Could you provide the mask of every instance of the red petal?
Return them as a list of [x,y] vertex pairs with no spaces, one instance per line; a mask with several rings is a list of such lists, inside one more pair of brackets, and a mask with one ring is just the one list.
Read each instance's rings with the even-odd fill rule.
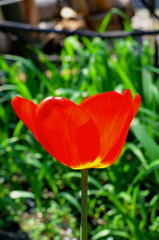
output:
[[139,94],[135,99],[133,103],[130,90],[126,90],[122,95],[116,92],[106,92],[108,93],[94,95],[93,97],[88,98],[81,102],[80,107],[87,112],[90,117],[92,118],[95,123],[97,128],[100,135],[100,143],[101,149],[99,155],[101,158],[101,163],[107,166],[113,162],[117,155],[118,158],[124,144],[130,123],[135,115],[140,103]]
[[37,105],[33,103],[33,102],[18,96],[17,96],[13,98],[11,103],[14,110],[17,115],[24,123],[32,132],[34,134],[35,138],[38,138],[35,126],[35,116]]
[[141,99],[140,95],[137,94],[134,99],[133,102],[131,109],[128,115],[121,132],[119,137],[116,143],[112,148],[105,158],[102,162],[102,164],[106,164],[109,163],[109,165],[112,165],[116,160],[119,156],[121,152],[125,142],[128,132],[131,122],[135,116],[140,106],[141,100]]
[[136,94],[136,95],[133,101],[133,105],[134,117],[136,115],[140,106],[141,102],[141,98],[139,94]]
[[42,101],[39,105],[37,109],[37,122],[38,128],[37,128],[39,140],[45,149],[53,156],[62,163],[72,168],[80,169],[82,165],[86,163],[94,160],[97,156],[99,152],[99,135],[95,125],[86,113],[78,106],[69,100],[64,98],[60,98],[48,97]]

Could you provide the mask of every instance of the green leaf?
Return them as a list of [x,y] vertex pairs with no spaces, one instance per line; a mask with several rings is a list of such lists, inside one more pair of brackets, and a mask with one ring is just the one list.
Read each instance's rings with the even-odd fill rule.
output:
[[145,177],[149,174],[156,169],[158,169],[159,167],[159,159],[156,160],[152,162],[147,166],[146,170],[144,169],[142,170],[136,175],[131,184],[129,187],[128,192],[130,192],[135,184],[140,181],[143,177]]
[[105,229],[107,230],[103,230],[98,233],[91,238],[91,240],[105,239],[104,237],[111,235],[112,236],[122,237],[123,240],[123,238],[126,239],[130,239],[130,238],[129,234],[124,231],[111,230]]
[[139,147],[132,143],[127,143],[126,146],[126,148],[131,150],[138,158],[142,164],[144,168],[148,168],[147,167],[148,164],[146,159],[144,155],[140,149],[139,148]]
[[74,206],[80,213],[81,211],[81,207],[76,198],[77,197],[75,197],[70,194],[66,192],[61,192],[57,195],[60,197],[62,197],[68,200],[68,202]]
[[117,8],[111,8],[104,18],[98,31],[101,32],[99,33],[105,32],[106,29],[108,24],[110,21],[113,15],[113,14],[117,14],[118,15],[122,18],[126,20],[128,22],[130,22],[130,19],[129,18],[124,12]]
[[12,191],[10,192],[10,196],[12,199],[23,198],[33,198],[34,200],[35,196],[33,193],[25,191],[19,190],[14,190],[16,191]]
[[[71,172],[63,174],[62,178],[64,179],[71,178],[77,178],[81,179],[81,173],[79,172]],[[102,184],[99,184],[101,183],[94,178],[95,177],[89,176],[88,177],[88,183],[94,185],[95,187],[100,189],[102,186]]]
[[157,144],[150,135],[149,135],[145,126],[139,123],[139,121],[135,120],[134,120],[132,125],[131,128],[135,136],[142,145],[145,150],[151,161],[155,160],[159,158],[159,146]]

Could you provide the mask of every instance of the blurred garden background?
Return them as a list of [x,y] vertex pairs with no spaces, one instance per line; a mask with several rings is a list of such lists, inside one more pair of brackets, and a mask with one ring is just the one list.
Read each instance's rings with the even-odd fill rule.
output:
[[[142,98],[142,104],[129,132],[125,146],[120,157],[116,163],[107,169],[89,169],[88,211],[88,240],[95,240],[151,240],[159,240],[159,113],[159,89],[158,46],[158,21],[159,17],[157,9],[159,1],[93,1],[94,5],[98,6],[98,12],[94,12],[89,7],[88,1],[80,1],[87,4],[80,8],[80,4],[74,1],[52,1],[48,1],[47,7],[40,5],[40,1],[10,1],[0,1],[2,19],[0,23],[0,173],[0,240],[79,240],[81,181],[81,175],[80,171],[70,169],[60,163],[45,152],[30,132],[16,116],[10,104],[12,97],[18,95],[38,103],[47,96],[61,96],[66,97],[77,103],[84,98],[93,94],[115,90],[121,92],[125,89],[130,89],[133,95],[138,92]],[[25,31],[23,26],[19,30],[17,22],[31,25],[44,30],[49,29],[77,31],[77,34],[68,32],[51,32]],[[137,27],[144,31],[156,31],[152,36],[151,32],[146,34],[142,33],[135,37],[130,34],[126,37],[122,37],[124,33],[140,32],[133,30]],[[17,23],[17,29],[13,25],[8,26],[9,21]],[[119,36],[115,38],[109,36],[113,32]],[[28,12],[25,2],[31,4]],[[137,7],[142,7],[143,12],[140,14]],[[94,36],[87,36],[90,30]],[[54,11],[49,13],[50,5]],[[101,35],[106,32],[107,36]]]

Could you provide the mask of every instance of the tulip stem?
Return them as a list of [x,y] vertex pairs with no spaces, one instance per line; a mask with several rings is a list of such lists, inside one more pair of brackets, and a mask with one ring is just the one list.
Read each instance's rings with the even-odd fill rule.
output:
[[82,179],[82,189],[81,206],[81,218],[80,235],[80,240],[87,240],[87,198],[88,182],[88,169],[83,169],[82,171],[81,169]]

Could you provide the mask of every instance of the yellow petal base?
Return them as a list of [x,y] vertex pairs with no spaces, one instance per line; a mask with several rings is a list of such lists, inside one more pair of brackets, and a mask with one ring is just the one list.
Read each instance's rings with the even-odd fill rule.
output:
[[76,167],[70,167],[75,170],[79,170],[93,168],[106,168],[110,166],[111,164],[108,163],[104,164],[101,163],[102,160],[101,157],[97,157],[95,160],[95,161],[84,164],[82,164]]

